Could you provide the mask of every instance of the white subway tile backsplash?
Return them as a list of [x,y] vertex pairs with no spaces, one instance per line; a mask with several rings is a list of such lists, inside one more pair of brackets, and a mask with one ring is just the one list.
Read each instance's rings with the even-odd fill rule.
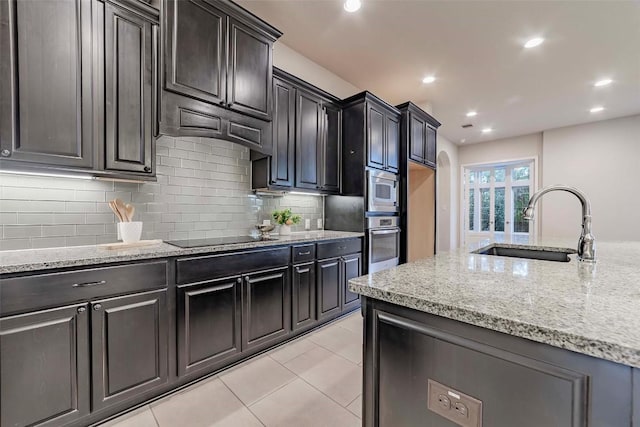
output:
[[[201,138],[180,138],[162,137],[156,141],[157,169],[157,183],[130,183],[82,180],[54,177],[3,175],[0,181],[0,250],[6,250],[61,246],[87,245],[114,242],[116,238],[116,218],[106,202],[117,197],[136,206],[136,220],[144,221],[143,238],[158,238],[163,240],[214,237],[245,234],[253,230],[254,224],[270,219],[272,210],[287,207],[309,219],[315,226],[317,218],[322,218],[322,198],[313,196],[255,197],[250,190],[250,171],[249,150],[239,145],[225,141]],[[302,230],[304,225],[298,225],[293,230]]]

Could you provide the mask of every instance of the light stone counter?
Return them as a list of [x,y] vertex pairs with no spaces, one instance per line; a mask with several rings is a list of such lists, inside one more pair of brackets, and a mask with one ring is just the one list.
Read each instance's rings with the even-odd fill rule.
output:
[[0,251],[0,274],[18,273],[41,270],[62,268],[139,260],[222,252],[247,249],[262,248],[292,244],[360,237],[365,233],[333,231],[326,230],[322,231],[296,232],[286,236],[274,236],[278,239],[237,244],[223,244],[219,245],[184,249],[165,243],[157,245],[132,249],[116,250],[108,250],[99,246],[86,246],[25,250]]
[[[474,254],[469,252],[489,243],[485,241],[459,250],[440,254],[432,258],[402,265],[392,269],[350,280],[349,289],[365,296],[512,335],[635,367],[640,367],[640,242],[597,243],[597,262],[594,266],[578,262],[575,254],[569,263],[554,262]],[[561,247],[575,248],[575,242],[564,242]],[[556,243],[542,242],[544,246],[558,247]]]

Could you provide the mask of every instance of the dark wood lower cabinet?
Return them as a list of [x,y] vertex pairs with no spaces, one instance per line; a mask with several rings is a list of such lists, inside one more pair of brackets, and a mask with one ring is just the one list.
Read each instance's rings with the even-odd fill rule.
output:
[[241,276],[236,276],[202,283],[179,286],[177,290],[177,314],[178,322],[177,327],[178,375],[190,374],[195,371],[214,368],[241,351]]
[[324,260],[318,261],[317,265],[318,303],[317,301],[318,317],[319,320],[335,316],[340,313],[340,299],[341,289],[340,285],[341,279],[341,271],[340,258],[333,258]]
[[91,304],[92,381],[92,409],[95,410],[122,401],[166,383],[168,378],[168,317],[169,313],[166,309],[166,289],[101,300]]
[[40,311],[0,319],[0,426],[52,425],[66,425],[88,414],[90,393],[89,382],[89,327],[87,304],[79,304],[59,308]]
[[293,265],[292,282],[292,326],[293,330],[299,330],[314,325],[316,321],[316,297],[315,262],[307,262],[309,263]]
[[343,278],[343,282],[342,307],[343,305],[342,311],[346,311],[360,305],[360,299],[358,294],[353,293],[348,290],[348,280],[358,277],[362,275],[362,258],[361,254],[352,254],[354,255],[349,255],[342,258]]
[[278,269],[258,272],[244,276],[243,291],[242,325],[243,325],[242,344],[243,351],[277,340],[289,333],[291,329],[291,309],[289,285],[289,266]]

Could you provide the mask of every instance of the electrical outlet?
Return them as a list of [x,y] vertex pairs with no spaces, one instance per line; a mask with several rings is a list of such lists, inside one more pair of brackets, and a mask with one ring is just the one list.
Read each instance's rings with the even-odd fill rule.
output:
[[323,228],[323,220],[321,219],[317,219],[317,228],[320,230],[324,229]]
[[457,425],[464,427],[482,427],[482,401],[430,379],[428,381],[428,397],[427,406],[429,410],[451,421]]
[[311,220],[309,219],[305,219],[305,230],[310,230],[311,226]]

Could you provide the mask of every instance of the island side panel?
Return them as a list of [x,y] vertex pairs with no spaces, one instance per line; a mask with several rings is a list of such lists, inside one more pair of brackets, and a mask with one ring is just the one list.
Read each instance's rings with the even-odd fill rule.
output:
[[485,426],[497,427],[517,425],[521,427],[547,425],[572,426],[630,426],[632,416],[632,369],[629,367],[451,320],[368,298],[366,302],[363,420],[365,426],[387,426],[396,425],[411,426],[452,427],[451,422],[427,409],[427,380],[432,379],[483,401],[483,418]]

